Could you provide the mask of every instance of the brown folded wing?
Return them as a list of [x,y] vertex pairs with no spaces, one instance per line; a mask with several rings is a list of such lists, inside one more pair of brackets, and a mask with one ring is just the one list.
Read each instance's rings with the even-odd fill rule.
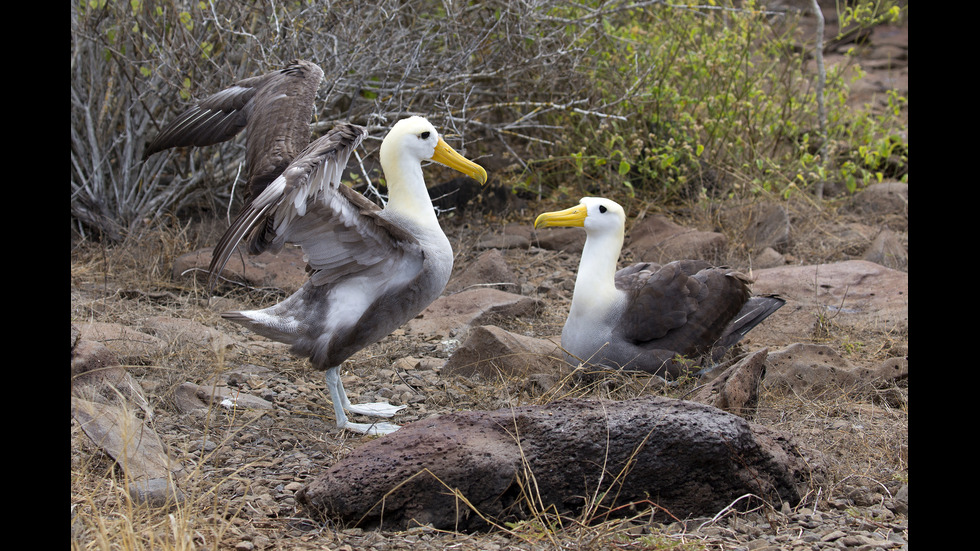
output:
[[668,350],[684,356],[689,356],[706,353],[723,336],[729,324],[745,303],[750,293],[747,279],[736,271],[712,267],[706,262],[688,260],[669,263],[659,268],[655,265],[635,266],[620,271],[617,275],[617,286],[628,293],[628,306],[616,330],[625,340],[643,348]]

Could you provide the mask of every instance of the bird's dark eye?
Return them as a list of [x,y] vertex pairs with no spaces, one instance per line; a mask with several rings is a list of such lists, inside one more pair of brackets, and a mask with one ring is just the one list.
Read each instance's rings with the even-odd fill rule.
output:
[[607,208],[603,205],[600,205],[599,208],[600,213],[604,213],[607,212]]
[[420,136],[423,140],[426,139],[428,139],[430,135],[430,132],[426,131],[422,133],[421,132]]

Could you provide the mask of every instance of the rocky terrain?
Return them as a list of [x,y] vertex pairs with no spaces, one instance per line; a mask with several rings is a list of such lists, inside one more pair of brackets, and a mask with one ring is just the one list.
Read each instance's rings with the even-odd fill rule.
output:
[[[756,293],[780,293],[788,304],[750,333],[735,352],[763,356],[765,370],[754,401],[733,409],[750,422],[793,439],[819,471],[797,503],[759,502],[748,497],[703,515],[675,519],[648,504],[635,504],[617,518],[598,518],[586,512],[561,517],[541,508],[528,518],[475,531],[446,530],[427,524],[406,528],[363,527],[310,514],[297,498],[317,478],[374,439],[337,430],[322,376],[285,349],[220,319],[221,311],[267,305],[281,299],[303,280],[301,257],[291,255],[238,264],[238,279],[210,297],[197,277],[224,225],[215,222],[179,225],[143,236],[137,246],[113,247],[73,242],[71,257],[72,392],[71,463],[72,549],[456,549],[493,551],[507,549],[908,549],[908,185],[884,182],[852,197],[825,202],[745,200],[661,211],[656,205],[627,204],[629,240],[621,262],[697,257],[737,268],[754,277]],[[639,374],[609,373],[588,380],[571,376],[551,355],[568,309],[582,235],[574,230],[535,234],[529,229],[535,213],[570,205],[504,201],[486,194],[441,216],[456,253],[456,267],[445,298],[493,295],[500,301],[459,300],[470,308],[442,306],[355,355],[344,367],[344,384],[355,401],[383,400],[408,406],[393,421],[405,425],[446,414],[542,405],[565,399],[620,401],[661,397],[706,402],[698,380],[667,381]],[[886,88],[908,93],[907,27],[877,30],[863,64],[869,75],[854,89],[853,102],[869,101]]]
[[[769,351],[757,404],[742,413],[753,422],[792,435],[801,447],[815,452],[828,476],[812,483],[800,503],[723,508],[706,517],[652,520],[642,506],[626,518],[596,522],[547,516],[473,533],[438,530],[429,525],[387,532],[324,521],[300,506],[295,495],[323,472],[372,438],[337,430],[321,373],[313,372],[281,346],[220,320],[220,311],[276,301],[303,272],[297,263],[263,264],[246,269],[258,282],[208,299],[195,276],[195,252],[176,255],[181,239],[166,235],[142,251],[77,251],[72,263],[73,395],[101,405],[94,413],[73,402],[72,467],[73,542],[80,544],[110,537],[90,521],[106,510],[130,510],[126,525],[137,540],[170,538],[173,521],[191,546],[220,548],[481,549],[579,547],[763,549],[907,548],[908,403],[907,186],[884,183],[842,204],[832,217],[791,204],[729,205],[715,217],[729,228],[763,227],[751,241],[730,239],[721,228],[694,228],[650,212],[633,224],[624,258],[707,254],[752,273],[757,292],[778,292],[788,304],[744,339],[740,352]],[[463,358],[469,346],[504,346],[499,339],[466,344],[475,327],[554,344],[569,304],[582,234],[576,230],[556,229],[552,235],[529,231],[531,215],[545,208],[524,206],[496,223],[470,224],[464,210],[444,218],[458,258],[447,298],[484,288],[515,298],[502,308],[481,306],[479,315],[421,316],[381,342],[358,353],[345,365],[344,382],[354,401],[384,400],[409,406],[394,420],[403,425],[439,414],[545,404],[560,398],[619,400],[655,395],[690,399],[694,381],[669,382],[637,374],[611,373],[590,382],[571,377],[554,363],[516,376],[493,376],[452,368],[454,356]],[[93,417],[106,420],[105,433],[153,435],[152,444],[122,470],[110,444],[80,427]],[[175,476],[181,501],[175,509],[166,488],[133,485],[134,478]],[[153,266],[170,253],[174,274],[154,273]]]

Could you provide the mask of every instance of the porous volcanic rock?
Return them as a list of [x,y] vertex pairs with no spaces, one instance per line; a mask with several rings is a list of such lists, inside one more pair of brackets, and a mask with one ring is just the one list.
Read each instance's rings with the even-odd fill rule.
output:
[[779,504],[798,504],[810,474],[797,448],[788,437],[707,405],[653,396],[615,402],[568,399],[541,406],[528,406],[487,412],[473,411],[438,416],[403,426],[398,432],[363,444],[296,494],[297,500],[313,514],[368,528],[402,529],[426,523],[439,529],[478,530],[494,522],[515,521],[531,517],[538,506],[561,514],[580,515],[587,506],[591,519],[631,502],[655,503],[666,519],[714,514],[748,494]]

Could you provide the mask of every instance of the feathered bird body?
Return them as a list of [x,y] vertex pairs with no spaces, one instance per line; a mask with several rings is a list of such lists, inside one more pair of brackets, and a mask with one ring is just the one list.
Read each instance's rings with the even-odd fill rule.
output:
[[752,328],[784,303],[777,297],[750,297],[749,279],[739,272],[697,260],[682,260],[666,264],[638,263],[617,271],[616,267],[623,243],[626,215],[619,205],[606,199],[586,198],[578,206],[559,212],[541,214],[535,226],[583,226],[587,232],[570,311],[562,332],[562,343],[568,363],[575,365],[582,363],[614,369],[640,370],[662,375],[677,376],[688,369],[687,362],[715,361]]
[[[367,345],[379,341],[419,313],[426,306],[440,296],[449,280],[453,262],[452,248],[444,233],[439,231],[416,236],[419,251],[427,251],[424,255],[411,255],[412,260],[398,265],[390,261],[375,271],[317,285],[315,271],[302,288],[279,304],[261,310],[224,313],[223,317],[246,326],[257,333],[277,341],[291,344],[291,351],[298,356],[309,358],[313,368],[323,370],[336,366]],[[380,211],[379,218],[386,214]]]
[[389,188],[389,199],[383,210],[340,182],[341,170],[366,131],[354,125],[341,125],[314,142],[240,214],[217,246],[212,261],[211,274],[219,273],[242,238],[253,231],[252,243],[263,243],[270,251],[278,251],[286,242],[302,246],[311,274],[302,288],[279,304],[260,310],[228,312],[222,316],[276,341],[289,343],[294,354],[309,358],[314,369],[332,370],[359,350],[384,338],[439,297],[447,284],[453,265],[453,250],[436,217],[424,183],[420,160],[431,158],[463,170],[485,182],[483,169],[462,158],[444,143],[429,122],[419,116],[397,122],[383,142],[380,156]]
[[729,324],[749,298],[749,280],[741,273],[724,268],[713,267],[708,262],[684,260],[660,266],[653,264],[637,264],[619,271],[616,276],[616,286],[625,296],[614,331],[621,340],[620,349],[612,361],[633,358],[625,367],[653,372],[664,371],[669,375],[678,376],[685,366],[674,359],[678,356],[697,361],[709,355],[726,331]]
[[395,425],[349,423],[344,410],[367,415],[390,416],[402,408],[383,403],[351,405],[340,381],[339,366],[354,353],[379,340],[423,310],[442,293],[452,271],[453,255],[449,240],[442,231],[426,188],[420,163],[427,160],[437,161],[485,184],[487,172],[452,149],[423,117],[409,117],[396,123],[382,142],[380,156],[390,196],[383,210],[340,181],[349,159],[367,133],[363,127],[343,123],[309,144],[311,107],[323,72],[310,62],[296,61],[284,70],[245,80],[200,102],[168,125],[147,149],[147,155],[169,147],[212,144],[228,139],[244,128],[248,129],[246,152],[249,180],[248,203],[215,246],[210,267],[211,286],[241,242],[247,239],[250,253],[278,252],[287,244],[300,245],[305,255],[310,278],[298,291],[279,304],[260,310],[229,312],[222,315],[272,339],[290,344],[295,355],[309,358],[313,367],[325,371],[339,427],[377,434],[397,429]]

